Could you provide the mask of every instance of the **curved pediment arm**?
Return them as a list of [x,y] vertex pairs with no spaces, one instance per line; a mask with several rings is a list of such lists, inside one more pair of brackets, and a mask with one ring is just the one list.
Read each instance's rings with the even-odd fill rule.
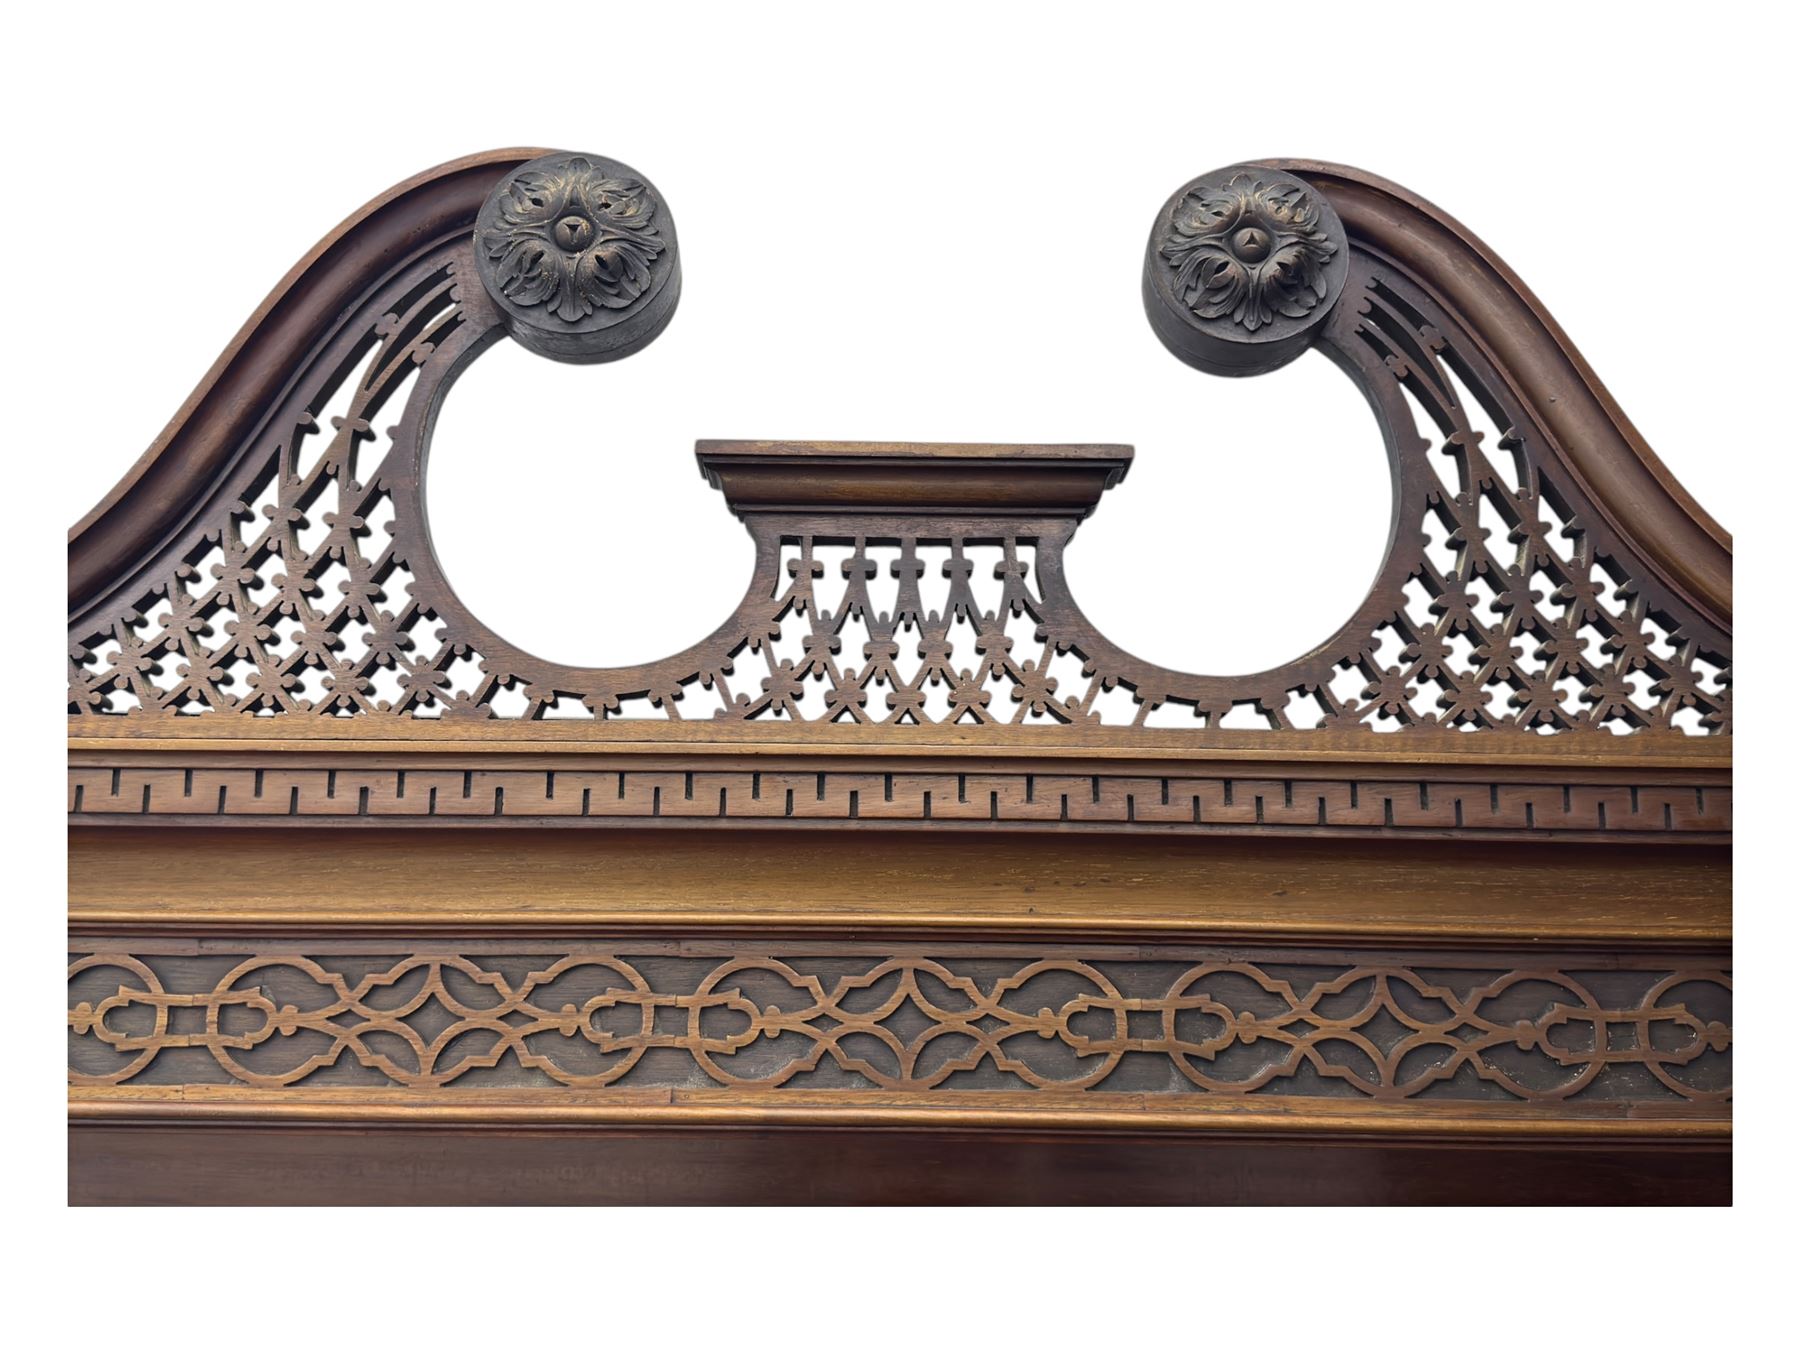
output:
[[[1729,1200],[1733,1024],[1730,542],[1660,465],[1538,302],[1478,240],[1412,194],[1356,171],[1302,161],[1238,165],[1189,181],[1156,215],[1141,271],[1148,320],[1175,356],[1213,374],[1256,375],[1316,348],[1362,391],[1385,443],[1392,507],[1380,570],[1333,637],[1275,669],[1234,677],[1172,670],[1121,650],[1083,614],[1062,566],[1067,543],[1113,491],[1130,491],[1131,446],[700,441],[698,468],[756,545],[742,600],[725,618],[682,612],[695,640],[659,662],[599,669],[554,664],[507,641],[461,600],[437,561],[425,502],[432,427],[460,372],[505,339],[562,361],[620,360],[658,336],[682,288],[673,215],[648,178],[601,156],[510,150],[460,160],[396,187],[333,232],[270,296],[144,458],[70,536],[68,1057],[72,1196],[99,1200],[784,1198],[836,1175],[849,1199],[971,1179],[952,1199],[1048,1191],[1059,1170],[1105,1198],[1263,1198]],[[1284,519],[1277,489],[1232,506],[1268,515],[1231,574],[1163,575],[1120,558],[1115,584],[1150,587],[1169,624],[1217,624],[1212,597],[1278,548],[1337,564]],[[494,510],[530,510],[532,437],[557,433],[524,404],[494,469]],[[648,611],[668,606],[654,566],[638,559],[608,578]],[[1274,465],[1284,432],[1278,410],[1250,455]],[[572,595],[563,622],[595,622]]]
[[[431,428],[460,371],[506,336],[559,361],[619,360],[653,340],[675,311],[681,276],[673,216],[647,177],[601,156],[507,150],[461,160],[404,183],[348,220],[288,275],[131,474],[73,531],[70,547],[71,714],[272,716],[303,736],[348,717],[814,723],[808,734],[903,735],[907,726],[969,724],[992,739],[1014,726],[1195,733],[1644,733],[1649,739],[1730,731],[1730,540],[1675,484],[1535,299],[1485,246],[1422,200],[1365,173],[1306,162],[1239,165],[1190,181],[1164,204],[1146,251],[1144,293],[1151,326],[1178,357],[1215,374],[1255,375],[1317,346],[1363,390],[1386,439],[1395,501],[1388,553],[1364,601],[1330,640],[1276,669],[1231,678],[1173,671],[1119,649],[1084,616],[1062,573],[1063,547],[1130,463],[1130,448],[704,443],[700,465],[757,539],[756,570],[731,616],[695,616],[696,643],[659,662],[604,670],[557,665],[511,645],[462,603],[437,564],[423,503]],[[1205,622],[1203,585],[1170,607],[1171,622]]]
[[1612,527],[1643,552],[1665,582],[1722,631],[1732,631],[1732,537],[1710,517],[1663,464],[1545,306],[1502,258],[1453,217],[1411,191],[1360,169],[1314,160],[1278,159],[1264,162],[1316,185],[1331,202],[1355,245],[1402,268],[1460,323],[1540,428],[1549,448],[1565,464]]
[[141,560],[142,555],[192,519],[216,478],[265,422],[275,400],[311,352],[340,325],[345,314],[382,286],[400,266],[449,238],[466,235],[499,175],[545,152],[535,149],[500,149],[463,157],[409,178],[373,199],[327,235],[285,275],[231,341],[154,442],[116,485],[69,531],[69,609],[73,617]]

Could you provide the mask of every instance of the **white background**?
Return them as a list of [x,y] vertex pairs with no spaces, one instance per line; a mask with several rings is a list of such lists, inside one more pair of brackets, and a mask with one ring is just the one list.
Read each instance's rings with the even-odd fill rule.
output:
[[59,519],[72,523],[125,471],[276,279],[344,214],[402,177],[478,148],[545,144],[620,158],[657,182],[679,226],[685,289],[671,327],[640,356],[601,368],[557,365],[508,343],[482,357],[448,398],[433,447],[430,496],[434,537],[453,585],[496,631],[543,658],[618,665],[668,655],[710,632],[740,599],[752,556],[748,537],[694,469],[697,437],[1132,442],[1139,458],[1070,548],[1074,594],[1103,632],[1138,655],[1208,674],[1256,671],[1297,656],[1337,630],[1374,578],[1389,521],[1386,455],[1362,396],[1319,353],[1261,380],[1205,378],[1168,356],[1147,328],[1138,291],[1145,241],[1157,208],[1187,178],[1239,160],[1284,155],[1349,162],[1419,191],[1474,229],[1533,286],[1695,498],[1731,526],[1745,448],[1766,436],[1721,358],[1679,335],[1682,324],[1708,332],[1780,254],[1765,217],[1770,165],[1726,144],[1695,86],[1696,57],[1642,23],[1515,18],[1441,56],[1344,8],[1307,17],[1284,6],[1277,37],[1236,6],[971,22],[965,14],[875,30],[827,9],[784,31],[716,13],[680,24],[533,4],[473,10],[467,30],[434,10],[386,26],[366,7],[345,31],[315,18],[320,43],[256,26],[247,7],[209,33],[225,56],[198,63],[159,19],[123,27],[106,97],[131,115],[105,122],[105,172],[84,171],[70,226],[107,235],[128,202],[129,239],[95,238],[76,277],[33,248],[40,279],[105,325],[121,290],[144,305],[144,338],[83,403],[80,471],[56,480]]
[[[453,582],[500,633],[551,658],[611,664],[663,655],[710,629],[742,592],[749,543],[692,465],[696,437],[1130,441],[1139,459],[1071,549],[1075,595],[1104,631],[1141,655],[1216,674],[1278,663],[1334,630],[1374,574],[1388,515],[1381,443],[1360,397],[1319,355],[1262,380],[1212,380],[1175,363],[1148,332],[1137,290],[1144,241],[1159,203],[1188,177],[1239,160],[1284,154],[1353,163],[1415,189],[1458,217],[1525,277],[1697,501],[1745,538],[1743,668],[1780,679],[1773,639],[1756,638],[1757,550],[1776,542],[1794,436],[1785,396],[1795,272],[1791,147],[1772,128],[1795,74],[1774,7],[1278,5],[911,7],[882,22],[850,6],[767,10],[523,2],[503,5],[84,7],[9,21],[7,309],[15,465],[41,479],[13,508],[38,528],[14,577],[55,575],[60,535],[124,473],[276,279],[342,216],[395,181],[461,153],[510,144],[584,149],[626,161],[656,181],[679,223],[685,291],[672,326],[646,353],[610,367],[562,367],[502,344],[451,395],[433,452],[432,525]],[[94,1336],[226,1344],[197,1330],[205,1310],[261,1311],[256,1337],[284,1344],[310,1309],[333,1311],[311,1336],[412,1338],[423,1313],[537,1341],[548,1327],[540,1296],[561,1287],[596,1336],[634,1304],[675,1310],[657,1341],[754,1339],[748,1321],[804,1326],[794,1340],[964,1340],[970,1327],[1023,1328],[1034,1305],[1059,1309],[1047,1343],[1126,1330],[1140,1311],[1192,1343],[1232,1326],[1354,1343],[1375,1323],[1477,1344],[1525,1333],[1553,1342],[1644,1319],[1656,1344],[1745,1316],[1762,1259],[1752,1213],[1776,1184],[1757,1153],[1758,1092],[1739,1120],[1740,1209],[1699,1215],[1313,1215],[981,1217],[732,1215],[421,1222],[402,1217],[77,1216],[38,1248],[31,1286],[65,1292],[59,1320],[123,1317]],[[13,899],[45,924],[28,966],[51,968],[61,885],[52,856]],[[61,1203],[59,1098],[44,1092],[40,1182],[46,1203]],[[27,588],[50,683],[58,601],[50,584]],[[1755,1074],[1757,1028],[1782,1025],[1753,989],[1744,998],[1746,1080]],[[56,997],[25,983],[12,1044]],[[44,719],[45,771],[20,811],[39,812],[61,729]],[[1775,904],[1759,886],[1738,909],[1747,935]],[[651,1264],[681,1272],[673,1305],[649,1292]],[[727,1284],[759,1280],[770,1292],[712,1307]],[[40,1081],[57,1083],[59,1050],[47,1044]],[[1740,821],[1750,879],[1755,806]],[[550,622],[575,596],[583,623]]]

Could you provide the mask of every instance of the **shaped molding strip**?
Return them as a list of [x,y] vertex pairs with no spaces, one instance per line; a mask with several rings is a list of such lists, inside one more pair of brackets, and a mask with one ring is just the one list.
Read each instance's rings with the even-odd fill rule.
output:
[[190,754],[185,768],[162,756],[81,752],[69,770],[69,819],[80,824],[421,825],[520,824],[578,826],[822,825],[879,828],[933,824],[954,828],[1067,829],[1151,828],[1194,834],[1406,834],[1721,842],[1730,839],[1732,788],[1717,774],[1648,771],[1585,784],[1543,772],[1473,781],[1454,773],[1389,766],[1361,774],[1328,768],[1312,777],[1271,776],[1251,765],[1238,773],[1136,769],[1114,765],[998,765],[979,770],[926,763],[889,770],[858,762],[822,771],[802,763],[757,768],[725,760],[701,767],[606,767],[577,760],[554,766],[540,754],[534,768],[448,767],[423,757],[411,767],[394,767],[391,756],[336,757],[330,765],[280,762],[272,767],[232,767],[232,759]]

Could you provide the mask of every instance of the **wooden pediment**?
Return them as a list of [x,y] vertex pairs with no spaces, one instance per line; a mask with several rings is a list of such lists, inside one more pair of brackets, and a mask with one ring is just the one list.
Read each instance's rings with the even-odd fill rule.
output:
[[[436,559],[424,502],[433,422],[463,369],[503,339],[560,360],[623,360],[658,336],[682,282],[672,213],[648,177],[604,157],[518,149],[461,159],[402,183],[352,216],[283,279],[131,472],[71,531],[68,560],[72,1190],[83,1198],[155,1198],[149,1158],[208,1195],[207,1148],[240,1149],[264,1196],[291,1196],[298,1173],[267,1156],[268,1129],[306,1126],[314,1176],[377,1175],[378,1199],[446,1198],[343,1129],[425,1126],[457,1133],[466,1196],[532,1199],[573,1158],[593,1199],[621,1196],[620,1148],[673,1196],[687,1138],[733,1138],[749,1170],[712,1198],[768,1198],[818,1130],[842,1134],[831,1194],[884,1199],[867,1159],[930,1160],[950,1133],[975,1141],[948,1174],[990,1196],[1099,1199],[1088,1139],[1113,1138],[1119,1199],[1217,1199],[1226,1173],[1265,1198],[1480,1198],[1483,1181],[1456,1150],[1436,1154],[1415,1188],[1307,1160],[1320,1142],[1384,1149],[1396,1160],[1453,1139],[1526,1148],[1521,1194],[1717,1199],[1730,1176],[1731,541],[1672,479],[1538,300],[1491,250],[1433,205],[1368,173],[1304,160],[1240,165],[1187,182],[1155,215],[1142,276],[1149,322],[1175,356],[1213,374],[1256,375],[1317,346],[1364,394],[1386,442],[1395,505],[1386,555],[1366,598],[1323,645],[1248,677],[1171,670],[1125,652],[1085,617],[1062,564],[1080,522],[1130,485],[1130,446],[700,441],[697,466],[756,543],[737,610],[695,617],[691,646],[643,666],[582,669],[511,645],[458,598]],[[1062,1151],[1037,1182],[983,1162],[1020,1135]],[[503,1161],[481,1141],[498,1129],[565,1131]],[[1625,1150],[1642,1165],[1577,1183],[1583,1159]],[[1184,1149],[1171,1171],[1142,1151],[1151,1137]],[[1207,623],[1202,599],[1171,621]]]

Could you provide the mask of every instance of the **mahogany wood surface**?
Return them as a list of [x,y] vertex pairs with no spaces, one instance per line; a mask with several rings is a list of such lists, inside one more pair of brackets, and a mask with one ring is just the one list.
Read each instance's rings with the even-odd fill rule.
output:
[[[459,160],[402,183],[344,222],[278,286],[129,475],[71,532],[69,564],[69,1195],[72,1204],[1727,1203],[1731,1200],[1731,541],[1673,480],[1539,302],[1487,246],[1415,194],[1360,171],[1306,160],[1236,166],[1189,182],[1165,205],[1145,255],[1145,304],[1164,345],[1198,368],[1248,374],[1318,347],[1364,392],[1388,447],[1395,508],[1388,553],[1366,599],[1328,642],[1274,670],[1229,678],[1169,670],[1117,648],[1084,617],[1062,574],[1063,546],[1129,473],[1130,446],[701,441],[697,464],[757,544],[745,599],[723,625],[667,659],[615,670],[557,666],[507,643],[461,602],[437,565],[423,506],[431,425],[462,370],[507,335],[556,360],[620,359],[660,333],[681,285],[672,218],[648,180],[605,158],[509,149]],[[1142,578],[1169,590],[1171,622],[1204,622],[1207,578]]]
[[1288,840],[1277,850],[1255,839],[1027,837],[1004,833],[920,835],[735,832],[357,830],[321,840],[291,831],[180,828],[72,831],[69,858],[69,918],[76,932],[195,933],[272,931],[370,933],[619,932],[696,933],[757,928],[797,934],[878,930],[891,933],[1120,936],[1352,944],[1400,941],[1438,945],[1561,943],[1585,947],[1726,946],[1731,932],[1729,851],[1721,847],[1661,849],[1598,845],[1529,850],[1457,840],[1399,844]]
[[1604,512],[1642,537],[1666,576],[1686,595],[1729,629],[1732,606],[1732,538],[1679,483],[1653,451],[1551,314],[1504,260],[1451,215],[1402,186],[1359,169],[1319,161],[1282,159],[1270,162],[1319,186],[1357,237],[1403,267],[1451,305],[1530,403],[1560,452],[1569,458]]
[[1477,1151],[1432,1145],[1283,1143],[981,1133],[969,1135],[799,1130],[678,1133],[209,1128],[75,1126],[68,1137],[72,1204],[493,1205],[886,1205],[1586,1204],[1729,1204],[1731,1195],[1730,1149],[1717,1145],[1615,1149],[1601,1154],[1575,1148],[1486,1145]]

